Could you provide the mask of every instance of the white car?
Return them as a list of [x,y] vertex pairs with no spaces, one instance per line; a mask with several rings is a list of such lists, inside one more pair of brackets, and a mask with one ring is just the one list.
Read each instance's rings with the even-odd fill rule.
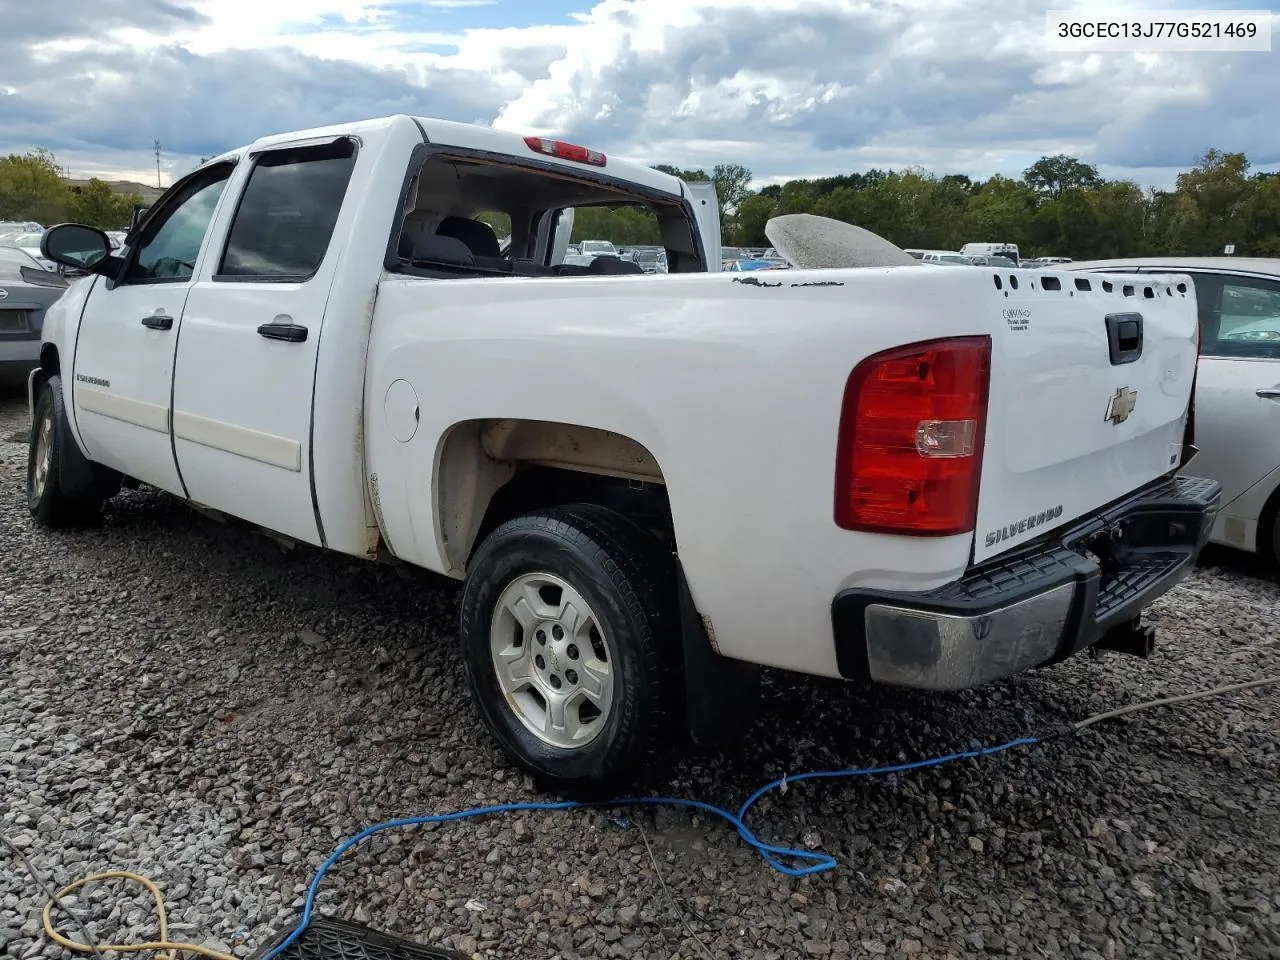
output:
[[[1105,338],[1077,332],[1128,301],[1102,290],[1069,298],[988,270],[927,270],[893,247],[902,268],[801,269],[799,251],[778,247],[792,271],[721,274],[718,206],[694,184],[566,142],[420,117],[399,116],[272,136],[214,158],[170,187],[116,253],[100,230],[69,223],[50,228],[43,245],[58,262],[87,270],[48,312],[29,393],[33,424],[27,483],[28,510],[49,527],[91,519],[122,486],[146,483],[210,512],[247,521],[293,542],[434,571],[463,581],[457,645],[431,654],[461,660],[481,719],[512,758],[541,780],[565,788],[619,786],[687,732],[701,743],[737,735],[754,714],[761,666],[929,690],[967,688],[1065,659],[1092,645],[1146,655],[1152,639],[1140,612],[1190,570],[1214,519],[1218,484],[1181,475],[1197,350],[1193,298],[1163,289],[1145,304],[1147,355],[1116,367]],[[648,209],[662,224],[669,273],[651,274],[617,256],[595,256],[585,268],[556,261],[572,232],[572,208],[622,200]],[[482,212],[512,217],[512,246],[505,252]]]
[[41,244],[42,232],[27,232],[6,235],[0,238],[0,245],[15,247],[26,253],[38,262],[41,267],[52,272],[56,272],[58,268],[54,262],[45,257],[41,250]]
[[[1157,257],[1072,263],[1069,269],[1096,272],[1178,273],[1191,276],[1197,297],[1203,338],[1196,389],[1195,432],[1199,454],[1192,465],[1195,473],[1218,480],[1223,488],[1223,507],[1211,534],[1213,542],[1260,554],[1274,563],[1280,561],[1280,259],[1227,257]],[[1142,311],[1144,304],[1139,301],[1133,308]]]
[[582,240],[579,245],[579,253],[583,255],[604,255],[618,257],[619,253],[615,245],[611,241],[595,240]]
[[971,265],[974,261],[969,257],[953,251],[937,250],[923,250],[918,258],[922,263],[938,265]]

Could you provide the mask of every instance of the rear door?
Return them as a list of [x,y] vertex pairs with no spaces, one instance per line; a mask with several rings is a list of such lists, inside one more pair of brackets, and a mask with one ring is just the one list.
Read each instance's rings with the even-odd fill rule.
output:
[[1280,281],[1269,278],[1193,272],[1204,330],[1204,343],[1199,368],[1196,409],[1196,443],[1202,452],[1195,462],[1195,474],[1211,477],[1223,484],[1223,506],[1228,505],[1255,483],[1280,465]]
[[1185,293],[1172,284],[1133,274],[1072,273],[1046,270],[998,273],[998,323],[993,342],[991,383],[974,552],[976,562],[997,555],[1122,497],[1175,469],[1179,463],[1197,353],[1197,322],[1194,295],[1188,276],[1181,274]]
[[175,450],[191,499],[299,540],[320,545],[322,538],[313,489],[311,456],[312,407],[320,333],[341,244],[333,239],[356,158],[356,143],[348,137],[333,141],[269,149],[253,156],[246,184],[232,216],[225,245],[212,252],[187,301],[177,361],[173,405]]
[[169,191],[130,248],[121,277],[113,284],[95,277],[80,323],[74,355],[73,374],[64,386],[89,458],[178,496],[186,494],[176,466],[170,432],[171,389],[180,322],[195,274],[207,252],[209,227],[235,164],[227,161],[196,171]]

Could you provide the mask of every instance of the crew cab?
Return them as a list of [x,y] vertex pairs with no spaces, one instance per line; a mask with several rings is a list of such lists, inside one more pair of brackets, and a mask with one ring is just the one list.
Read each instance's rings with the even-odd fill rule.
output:
[[[138,221],[120,252],[95,228],[58,224],[42,240],[50,259],[86,270],[48,313],[29,395],[33,424],[27,484],[30,513],[50,527],[92,520],[119,489],[144,484],[292,542],[436,572],[462,581],[459,650],[480,716],[504,749],[545,784],[569,791],[605,788],[642,773],[679,731],[704,744],[737,735],[753,710],[761,666],[928,690],[969,687],[1056,662],[1094,644],[1146,652],[1141,610],[1189,570],[1213,522],[1218,484],[1178,474],[1193,451],[1187,425],[1197,351],[1195,292],[1131,278],[976,268],[903,266],[808,269],[790,252],[791,271],[722,274],[717,204],[696,185],[568,143],[431,119],[401,116],[272,136],[214,158],[177,183]],[[670,272],[650,275],[619,257],[564,265],[574,217],[622,207],[654,219]]]

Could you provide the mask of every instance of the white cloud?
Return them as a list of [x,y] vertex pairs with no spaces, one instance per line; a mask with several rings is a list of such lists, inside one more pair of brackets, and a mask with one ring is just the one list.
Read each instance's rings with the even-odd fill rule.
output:
[[742,161],[763,180],[916,164],[942,172],[1015,173],[1040,154],[1067,152],[1097,163],[1113,175],[1129,169],[1164,183],[1210,146],[1247,152],[1258,164],[1280,163],[1279,112],[1266,90],[1280,88],[1280,63],[1272,54],[1058,54],[1045,50],[1044,11],[1062,4],[1010,0],[998,8],[957,0],[590,0],[570,22],[526,27],[468,28],[468,8],[510,9],[487,0],[62,0],[59,18],[6,14],[6,35],[0,38],[0,150],[43,144],[87,166],[125,158],[134,171],[155,136],[186,158],[230,147],[268,132],[401,111],[566,135],[613,154],[689,166]]

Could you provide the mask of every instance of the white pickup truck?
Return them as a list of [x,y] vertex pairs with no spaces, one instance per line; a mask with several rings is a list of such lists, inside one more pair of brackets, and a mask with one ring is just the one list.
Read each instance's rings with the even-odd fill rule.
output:
[[[269,137],[211,160],[172,186],[115,252],[98,230],[69,223],[48,230],[42,248],[51,260],[86,271],[49,312],[29,391],[33,422],[28,489],[31,514],[51,526],[91,520],[122,486],[151,485],[218,515],[245,520],[290,541],[427,569],[461,580],[460,648],[479,713],[502,746],[544,784],[570,790],[617,786],[685,730],[700,744],[735,734],[752,710],[761,666],[924,689],[960,689],[1056,662],[1091,645],[1145,654],[1152,640],[1139,612],[1194,564],[1218,509],[1217,483],[1176,475],[1192,453],[1189,413],[1198,350],[1195,298],[1183,279],[961,267],[877,267],[720,274],[716,203],[680,180],[575,145],[442,121],[402,116]],[[651,275],[615,257],[564,266],[573,209],[624,205],[657,221],[670,273]],[[505,250],[489,222],[511,228]]]

